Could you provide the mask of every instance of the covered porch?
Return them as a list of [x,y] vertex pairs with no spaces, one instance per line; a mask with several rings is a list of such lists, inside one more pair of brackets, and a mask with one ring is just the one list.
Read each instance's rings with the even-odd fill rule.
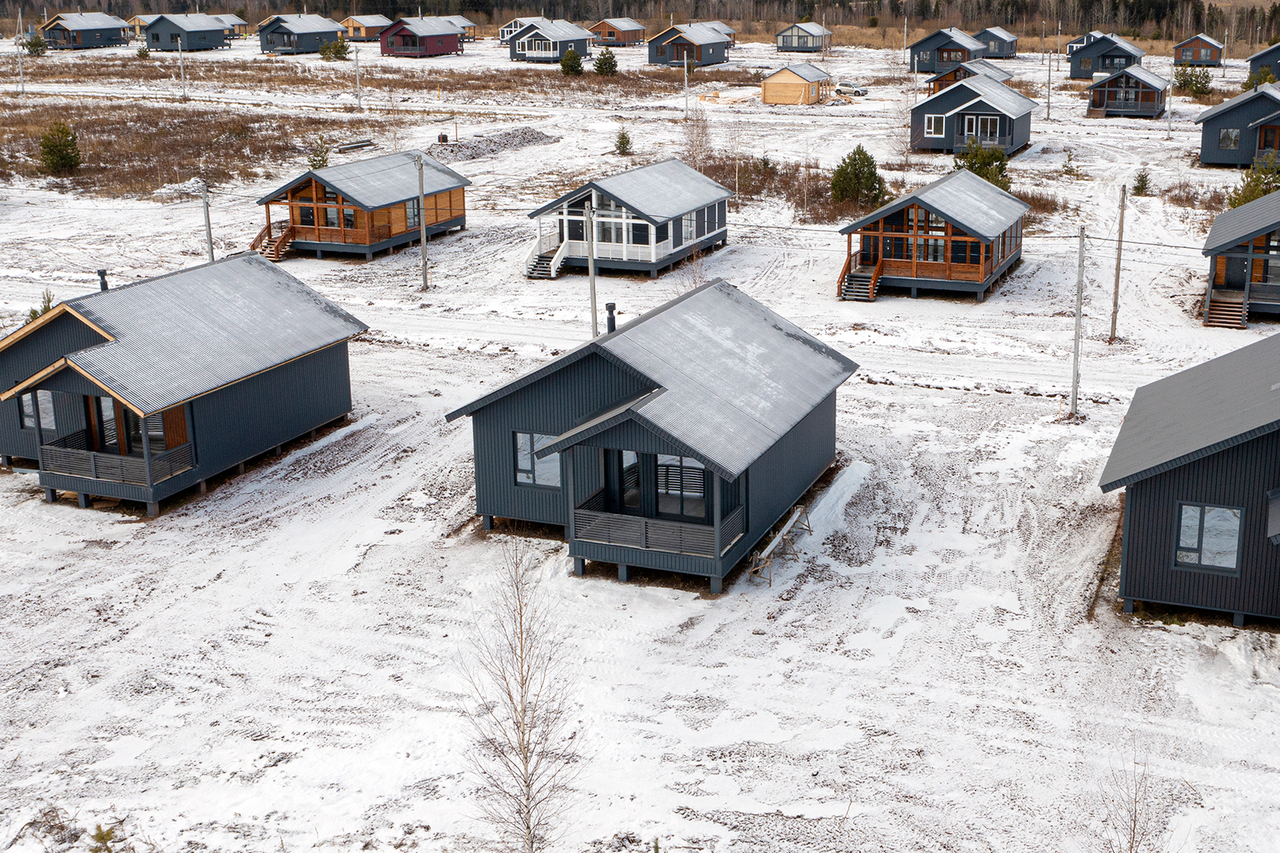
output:
[[1208,287],[1206,291],[1204,325],[1235,327],[1245,327],[1249,312],[1268,313],[1280,313],[1280,228],[1257,236],[1247,242],[1212,257]]

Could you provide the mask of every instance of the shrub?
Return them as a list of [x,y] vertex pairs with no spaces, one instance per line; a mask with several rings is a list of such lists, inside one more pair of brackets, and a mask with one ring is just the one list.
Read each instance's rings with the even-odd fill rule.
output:
[[580,55],[574,49],[570,48],[561,59],[560,64],[562,73],[567,76],[581,76],[583,73],[583,67]]
[[1133,182],[1132,193],[1135,196],[1148,196],[1151,192],[1151,181],[1149,171],[1144,168],[1137,173]]
[[1195,97],[1207,95],[1212,91],[1210,83],[1211,76],[1208,68],[1195,68],[1188,66],[1182,65],[1175,68],[1173,80],[1175,92]]
[[145,44],[137,49],[136,54],[138,58],[143,59],[148,59],[150,52],[149,48]]
[[620,129],[616,137],[615,144],[615,153],[621,156],[625,156],[633,154],[632,141],[629,135],[625,129]]
[[329,154],[329,147],[326,139],[322,136],[315,139],[308,153],[308,163],[311,170],[317,170],[322,169],[328,166]]
[[327,61],[343,61],[349,59],[349,45],[343,36],[340,34],[337,40],[322,45],[319,49],[319,55]]
[[887,194],[885,183],[878,171],[876,161],[862,146],[858,145],[842,159],[832,174],[831,183],[832,200],[837,203],[851,202],[858,206],[875,207],[879,205]]
[[1228,207],[1235,208],[1269,194],[1280,188],[1280,160],[1275,152],[1269,152],[1256,160],[1247,172],[1242,176],[1240,185],[1229,193],[1227,199]]
[[870,16],[868,20],[868,27],[873,29],[878,28],[879,24],[879,20],[877,16]]
[[1278,82],[1270,67],[1263,67],[1249,76],[1242,85],[1241,91],[1245,92],[1264,84]]
[[38,32],[28,37],[25,42],[25,49],[28,55],[34,57],[39,57],[44,56],[48,48],[47,42]]
[[609,48],[605,47],[597,57],[593,65],[593,69],[596,74],[602,76],[614,76],[618,73],[618,68],[615,56]]
[[68,176],[81,165],[81,157],[78,145],[77,136],[65,122],[55,121],[40,138],[40,160],[46,172],[54,176]]
[[33,322],[51,310],[53,306],[54,297],[52,291],[46,288],[43,292],[40,306],[29,309],[27,320],[28,323]]
[[1002,149],[991,147],[985,147],[975,138],[970,138],[965,149],[955,155],[955,164],[958,169],[965,169],[972,172],[1007,192],[1011,190],[1011,180],[1007,173],[1008,158]]

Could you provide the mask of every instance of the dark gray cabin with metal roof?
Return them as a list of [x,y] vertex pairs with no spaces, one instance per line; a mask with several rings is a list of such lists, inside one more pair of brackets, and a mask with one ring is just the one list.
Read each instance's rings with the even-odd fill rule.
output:
[[[689,256],[727,243],[727,201],[734,193],[675,158],[587,183],[529,214],[537,223],[538,233],[525,259],[526,275],[531,278],[554,278],[564,266],[588,268],[588,257],[594,257],[596,269],[646,271],[652,278]],[[594,229],[587,232],[588,204]]]
[[473,418],[477,510],[487,529],[496,517],[563,526],[578,575],[587,560],[616,564],[624,581],[631,566],[709,577],[712,591],[720,592],[722,580],[827,470],[835,458],[835,391],[857,368],[856,363],[719,279],[679,297],[617,329],[605,334],[446,416]]
[[1010,156],[1030,143],[1031,112],[1037,106],[1036,102],[985,75],[976,75],[957,82],[919,102],[910,111],[912,146],[918,149],[949,152],[966,148],[971,141],[984,147],[999,148]]
[[1273,193],[1217,215],[1206,239],[1202,252],[1210,261],[1204,312],[1204,325],[1235,328],[1246,327],[1249,313],[1280,313],[1280,192]]
[[990,59],[1002,59],[1017,58],[1017,46],[1019,37],[1000,27],[995,26],[986,28],[973,37],[984,45],[983,57]]
[[1137,389],[1100,479],[1103,492],[1125,488],[1119,594],[1128,613],[1137,601],[1231,612],[1237,626],[1248,616],[1280,618],[1280,388],[1274,365],[1280,362],[1280,336],[1273,336]]
[[1169,86],[1169,81],[1142,67],[1136,65],[1119,70],[1089,86],[1086,90],[1089,99],[1086,113],[1086,117],[1127,117],[1156,118],[1164,113]]
[[815,22],[802,22],[791,25],[775,35],[776,50],[780,52],[819,52],[829,49],[832,43],[833,33],[821,25]]
[[985,56],[985,44],[957,28],[947,28],[934,32],[909,46],[910,70],[914,72],[932,74],[950,69],[970,60]]
[[368,327],[259,255],[250,253],[65,301],[0,341],[0,454],[7,465],[16,457],[35,461],[47,501],[62,491],[78,493],[81,507],[93,496],[143,502],[152,516],[158,513],[159,502],[223,472],[345,416],[351,409],[347,341]]
[[312,14],[276,15],[258,29],[261,52],[286,55],[317,53],[323,45],[345,38],[346,27],[324,16]]
[[[858,301],[873,301],[882,287],[909,289],[913,299],[921,289],[973,293],[978,301],[1021,258],[1023,221],[1029,205],[967,170],[959,170],[912,192],[839,230],[847,239],[847,257],[837,282],[839,298]],[[857,247],[853,244],[854,234],[860,239]]]
[[1280,152],[1280,85],[1267,83],[1236,96],[1201,113],[1194,121],[1201,126],[1200,163],[1205,165],[1251,166],[1260,155]]
[[1280,43],[1263,48],[1248,58],[1250,75],[1255,74],[1265,68],[1270,70],[1273,75],[1280,80]]
[[1080,48],[1099,38],[1104,37],[1106,34],[1100,31],[1095,30],[1080,36],[1068,42],[1066,49],[1066,54],[1070,55]]
[[1070,54],[1070,68],[1069,77],[1073,79],[1092,79],[1095,73],[1110,74],[1121,69],[1140,64],[1145,52],[1116,34],[1111,33],[1099,36],[1079,47]]
[[962,80],[977,76],[986,76],[1000,83],[1004,83],[1013,78],[1012,74],[985,59],[978,59],[969,61],[948,70],[940,72],[928,78],[925,82],[929,87],[931,93],[936,93]]
[[39,26],[40,31],[49,49],[81,49],[128,45],[130,25],[116,16],[99,12],[57,14]]
[[727,52],[732,43],[732,37],[711,23],[696,23],[684,25],[675,25],[650,38],[647,44],[650,64],[676,66],[684,66],[687,62],[692,68],[721,63],[727,61]]
[[222,20],[206,14],[173,15],[163,14],[155,16],[144,28],[143,34],[148,50],[169,51],[197,51],[228,47],[227,28]]
[[574,50],[582,59],[590,56],[594,33],[567,20],[544,21],[530,24],[515,32],[508,41],[510,59],[514,61],[543,62],[560,62],[569,51]]

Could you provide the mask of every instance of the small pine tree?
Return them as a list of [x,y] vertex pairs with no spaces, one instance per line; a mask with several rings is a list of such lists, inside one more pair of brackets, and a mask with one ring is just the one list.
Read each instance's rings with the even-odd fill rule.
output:
[[570,48],[561,59],[560,65],[562,72],[565,76],[581,76],[584,72],[581,58],[575,49]]
[[90,834],[90,838],[93,843],[89,849],[91,853],[114,853],[112,844],[121,839],[117,839],[115,827],[105,829],[98,823],[95,832]]
[[329,158],[329,146],[327,140],[322,136],[315,139],[311,148],[308,153],[308,163],[311,170],[319,170],[327,167]]
[[337,40],[323,44],[319,49],[319,55],[327,61],[346,61],[349,57],[349,45],[344,37],[340,33]]
[[40,139],[40,160],[46,172],[54,176],[66,176],[71,174],[82,164],[78,143],[77,136],[65,122],[55,121]]
[[1175,92],[1193,97],[1208,95],[1211,91],[1211,76],[1208,68],[1194,68],[1190,66],[1180,65],[1175,69],[1173,81]]
[[593,69],[596,74],[602,76],[615,76],[618,72],[618,68],[616,58],[609,47],[605,47],[597,57],[593,65]]
[[628,156],[633,153],[632,140],[624,127],[618,131],[615,142],[615,153],[621,156]]
[[875,159],[860,144],[842,159],[833,173],[831,183],[832,200],[836,203],[851,202],[860,207],[875,207],[882,203],[887,195],[886,185],[878,171]]
[[870,16],[868,20],[868,27],[874,29],[879,27],[879,21],[878,16]]
[[149,48],[145,44],[137,49],[136,54],[138,58],[143,59],[148,59],[150,52]]
[[27,323],[33,322],[51,310],[53,306],[54,295],[51,290],[46,288],[43,293],[40,305],[29,309]]
[[1270,67],[1265,66],[1256,72],[1250,74],[1241,87],[1241,92],[1246,92],[1264,84],[1278,82]]
[[1242,176],[1240,185],[1230,192],[1227,199],[1229,208],[1235,208],[1270,194],[1280,188],[1280,160],[1275,152],[1270,152],[1256,159],[1247,172]]
[[1149,171],[1144,168],[1137,173],[1133,182],[1132,193],[1135,196],[1148,196],[1151,192],[1151,181]]
[[46,40],[38,33],[34,33],[25,39],[25,49],[28,55],[34,57],[41,57],[46,54],[48,47]]
[[1001,148],[983,146],[977,138],[970,138],[965,149],[955,155],[956,168],[970,171],[994,185],[1007,192],[1011,190],[1011,180],[1007,173],[1008,157]]

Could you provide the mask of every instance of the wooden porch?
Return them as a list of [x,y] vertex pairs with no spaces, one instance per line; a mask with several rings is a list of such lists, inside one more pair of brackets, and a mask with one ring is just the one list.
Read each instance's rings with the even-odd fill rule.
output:
[[[746,513],[744,506],[738,506],[720,520],[719,537],[714,524],[699,524],[633,515],[605,512],[605,493],[601,488],[573,511],[573,538],[581,541],[707,558],[722,556],[745,534]],[[716,539],[722,544],[717,555]]]
[[42,471],[89,479],[143,486],[152,486],[191,469],[194,463],[193,447],[189,442],[157,454],[147,455],[141,453],[125,455],[90,450],[91,436],[87,430],[81,430],[41,445],[39,462]]

